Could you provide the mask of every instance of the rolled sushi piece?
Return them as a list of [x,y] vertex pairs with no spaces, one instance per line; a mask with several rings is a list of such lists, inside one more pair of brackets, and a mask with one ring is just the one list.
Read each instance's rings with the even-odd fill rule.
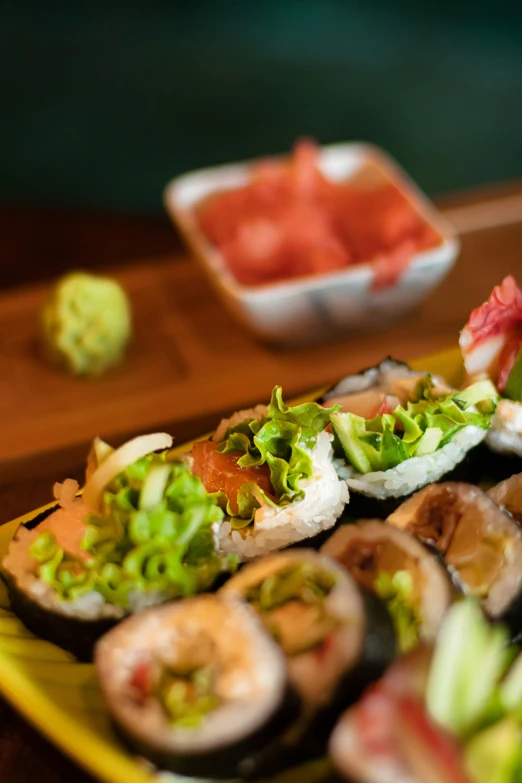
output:
[[[413,398],[418,381],[427,373],[415,371],[404,362],[388,357],[377,365],[346,377],[333,386],[319,398],[318,402],[324,405],[341,405],[340,410],[358,415],[366,419],[372,419],[375,415],[392,410],[400,404],[404,404]],[[438,376],[434,376],[434,383],[443,393],[448,393],[452,390],[447,385],[444,379]]]
[[522,765],[519,735],[519,721],[514,716],[522,704],[520,696],[520,672],[505,674],[514,653],[507,646],[507,635],[502,628],[490,627],[474,603],[466,600],[454,605],[445,619],[435,647],[420,647],[392,664],[381,681],[367,691],[357,705],[346,712],[335,727],[329,743],[330,756],[341,777],[353,783],[506,783],[515,783]]
[[284,656],[249,606],[230,595],[204,595],[149,610],[126,620],[103,637],[96,646],[95,661],[101,689],[118,734],[132,751],[145,757],[160,768],[185,775],[209,778],[234,778],[238,776],[245,761],[254,756],[283,731],[296,716],[299,704],[288,683]]
[[451,605],[452,595],[451,583],[441,560],[410,535],[380,521],[367,521],[340,527],[323,546],[321,551],[344,566],[360,587],[373,593],[385,602],[394,623],[400,649],[403,654],[421,642],[433,643],[446,613]]
[[424,488],[407,501],[388,518],[387,523],[414,536],[437,550],[442,556],[455,584],[466,594],[476,596],[488,616],[493,619],[502,619],[508,622],[513,632],[518,633],[522,628],[521,614],[522,600],[522,530],[512,517],[503,511],[478,487],[462,483],[448,482]]
[[268,556],[244,567],[223,586],[222,592],[243,598],[256,610],[267,629],[278,642],[286,657],[290,681],[300,696],[303,707],[299,725],[293,728],[290,736],[281,739],[286,749],[297,746],[301,756],[321,753],[324,749],[328,734],[340,711],[359,697],[365,687],[379,677],[394,658],[397,650],[396,639],[391,619],[383,605],[371,595],[364,595],[354,581],[337,562],[310,549],[295,549]]
[[[513,276],[508,276],[495,288],[487,301],[472,312],[459,340],[468,382],[472,382],[477,379],[488,378],[496,384],[502,397],[492,421],[492,425],[486,440],[486,445],[497,454],[513,458],[514,464],[505,466],[504,473],[508,475],[519,471],[522,464],[522,293]],[[498,470],[502,468],[502,463],[494,459],[490,464]]]
[[518,523],[522,525],[522,473],[519,473],[501,482],[490,489],[487,493],[490,498],[500,507],[511,515]]
[[336,406],[326,409],[314,402],[289,407],[283,402],[281,387],[275,387],[269,407],[259,406],[251,411],[243,411],[221,424],[212,440],[196,442],[187,461],[195,475],[200,477],[207,491],[214,494],[225,513],[225,522],[215,526],[216,547],[224,553],[232,553],[246,560],[318,535],[332,527],[341,514],[349,496],[345,482],[338,478],[332,460],[332,436],[326,429],[330,422],[330,413],[336,410]]
[[182,597],[209,588],[221,571],[234,565],[214,551],[213,527],[224,516],[213,498],[206,493],[200,480],[192,475],[185,463],[168,463],[167,457],[172,438],[163,432],[134,438],[116,450],[99,440],[95,443],[88,462],[87,480],[82,497],[77,497],[78,483],[70,480],[54,487],[59,504],[29,524],[20,526],[2,563],[2,574],[7,584],[12,608],[28,628],[37,635],[70,651],[82,660],[91,660],[94,641],[126,615],[174,598]]
[[385,518],[411,494],[426,485],[449,478],[471,478],[469,472],[471,452],[483,441],[490,426],[498,395],[494,385],[488,380],[474,384],[463,392],[451,391],[439,380],[428,373],[419,377],[406,379],[400,399],[397,395],[387,396],[376,414],[367,417],[348,411],[332,411],[331,418],[337,446],[336,454],[343,455],[336,462],[338,475],[345,479],[350,491],[349,516]]

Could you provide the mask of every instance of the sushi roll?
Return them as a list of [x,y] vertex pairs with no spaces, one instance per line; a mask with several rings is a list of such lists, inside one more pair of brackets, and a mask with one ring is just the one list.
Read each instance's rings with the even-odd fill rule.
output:
[[273,554],[244,567],[224,585],[222,592],[243,598],[257,611],[264,624],[281,647],[286,657],[290,681],[300,696],[303,706],[300,724],[293,729],[291,739],[283,739],[283,745],[297,744],[300,754],[322,753],[329,732],[339,712],[358,697],[366,685],[379,677],[396,655],[396,638],[391,620],[383,605],[372,596],[363,594],[352,579],[338,563],[312,550],[302,549]]
[[87,479],[82,498],[77,496],[78,484],[70,479],[54,488],[59,503],[29,524],[20,526],[2,563],[2,574],[7,584],[12,608],[28,628],[38,635],[70,651],[82,660],[91,660],[94,641],[124,616],[165,601],[194,593],[209,587],[230,562],[215,552],[212,530],[223,516],[214,498],[206,493],[199,479],[192,475],[184,463],[168,463],[167,450],[173,439],[163,432],[136,438],[115,450],[97,440],[88,462]]
[[[415,371],[404,362],[388,357],[377,365],[363,370],[356,374],[346,377],[334,385],[317,400],[323,405],[341,405],[340,410],[358,415],[366,419],[370,419],[380,412],[386,412],[408,401],[415,390],[416,384],[426,373]],[[443,379],[437,376],[436,381],[437,385],[449,392],[449,388]]]
[[184,775],[212,778],[234,778],[238,776],[245,761],[254,756],[283,731],[296,716],[299,704],[288,683],[284,656],[250,607],[228,595],[204,595],[152,609],[126,620],[103,637],[96,646],[95,661],[101,689],[118,734],[132,752],[142,755],[160,768]]
[[352,525],[345,525],[339,528],[322,547],[321,551],[341,563],[362,588],[372,592],[384,601],[393,620],[400,648],[403,653],[416,646],[420,641],[430,643],[434,641],[445,614],[450,606],[452,597],[451,585],[444,567],[438,558],[410,535],[382,522],[369,520]]
[[200,477],[207,491],[215,495],[225,513],[225,522],[215,526],[216,545],[221,552],[234,554],[246,560],[315,536],[332,527],[341,514],[348,499],[347,485],[338,478],[332,462],[332,435],[326,431],[334,407],[326,409],[314,402],[289,407],[283,402],[281,388],[277,386],[273,391],[270,405],[239,413],[221,423],[212,440],[196,442],[187,460],[194,474]]
[[518,523],[522,525],[522,473],[519,473],[501,482],[489,490],[487,493],[495,503],[510,514]]
[[329,754],[342,779],[355,783],[506,783],[517,781],[522,759],[519,735],[519,721],[515,716],[520,708],[520,668],[516,662],[506,677],[505,673],[513,653],[507,646],[507,635],[501,627],[490,628],[474,603],[465,601],[455,605],[446,617],[435,647],[420,647],[392,665],[380,682],[366,692],[358,704],[343,715],[333,731],[329,745]]
[[483,609],[490,618],[507,620],[515,633],[522,629],[522,621],[520,616],[522,593],[522,529],[508,514],[503,511],[478,487],[462,483],[448,482],[426,487],[407,501],[388,518],[387,523],[412,535],[436,549],[442,556],[455,584],[465,593],[480,598]]
[[[459,341],[468,382],[488,377],[496,384],[502,397],[492,421],[492,425],[486,439],[486,445],[497,454],[510,459],[504,466],[504,476],[520,471],[522,464],[522,293],[513,277],[508,275],[493,291],[488,301],[472,311],[468,321],[461,333]],[[490,464],[497,474],[502,468],[502,462],[495,458]]]
[[[344,478],[350,491],[350,505],[347,512],[354,518],[386,517],[411,494],[425,485],[448,478],[470,478],[471,454],[484,439],[490,425],[498,394],[492,383],[485,381],[472,385],[464,393],[451,389],[440,378],[427,374],[414,373],[405,365],[387,360],[377,367],[344,381],[327,395],[327,400],[342,406],[342,410],[330,413],[335,440],[336,466],[339,477]],[[343,396],[347,389],[360,391]]]

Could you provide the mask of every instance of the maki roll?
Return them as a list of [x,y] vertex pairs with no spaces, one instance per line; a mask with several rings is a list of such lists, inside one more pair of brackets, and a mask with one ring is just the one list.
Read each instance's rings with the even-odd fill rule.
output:
[[465,601],[455,605],[446,617],[435,648],[421,647],[394,663],[381,681],[367,691],[357,705],[344,714],[333,731],[329,745],[330,756],[341,777],[354,783],[516,783],[522,768],[519,721],[521,702],[522,668],[517,660],[505,676],[514,650],[507,648],[507,635],[501,627],[489,627],[474,603]]
[[441,555],[456,585],[463,591],[480,599],[483,609],[490,618],[508,620],[515,632],[521,630],[520,605],[522,586],[522,531],[517,523],[476,486],[461,483],[447,482],[425,488],[408,500],[388,518],[387,523],[412,535],[436,549]]
[[293,730],[290,738],[283,738],[283,745],[298,745],[300,754],[320,753],[324,748],[328,733],[339,712],[359,696],[366,685],[379,677],[396,655],[396,640],[390,617],[380,602],[371,596],[364,596],[352,579],[338,563],[312,550],[301,549],[283,552],[266,557],[243,568],[224,585],[222,592],[242,597],[256,610],[267,629],[278,642],[286,657],[290,681],[300,696],[303,705],[300,723]]
[[251,608],[229,595],[205,595],[152,609],[124,621],[100,640],[96,646],[95,661],[101,689],[118,734],[132,751],[147,758],[160,768],[182,774],[207,778],[236,778],[245,760],[258,753],[287,726],[297,713],[298,702],[288,686],[284,657]]
[[126,615],[156,604],[207,589],[230,563],[214,551],[213,528],[224,515],[213,498],[206,493],[199,479],[191,474],[185,463],[169,463],[167,458],[172,439],[163,432],[133,439],[116,450],[97,440],[88,462],[88,476],[82,497],[77,497],[78,484],[69,480],[54,487],[59,504],[26,526],[20,526],[1,565],[13,610],[34,633],[72,652],[83,661],[91,659],[94,640]]
[[[449,389],[441,380],[429,374],[419,375],[389,360],[375,368],[344,382],[359,380],[361,387],[373,379],[377,385],[358,395],[357,407],[350,403],[350,397],[335,396],[331,398],[343,406],[343,410],[330,413],[335,440],[337,474],[344,478],[350,491],[349,515],[356,517],[386,517],[407,497],[423,486],[455,475],[455,471],[465,469],[471,452],[485,438],[495,408],[496,390],[491,382],[485,381],[472,385],[464,393]],[[372,404],[367,407],[361,402],[365,394],[371,396]],[[388,382],[389,377],[395,377],[394,382]],[[383,372],[382,366],[390,368]]]
[[[371,419],[376,415],[393,409],[402,403],[407,402],[413,392],[418,381],[425,373],[412,370],[406,363],[388,357],[375,366],[364,370],[355,375],[347,376],[329,389],[318,401],[324,405],[340,405],[342,411],[356,414],[366,419]],[[445,381],[437,376],[436,382],[442,388],[446,388]]]
[[416,646],[420,641],[433,642],[451,602],[451,585],[441,561],[410,535],[379,521],[363,521],[357,524],[341,526],[322,547],[321,551],[341,563],[361,587],[372,592],[384,601],[393,620],[400,648],[403,653]]
[[194,474],[200,477],[207,491],[214,494],[225,513],[225,521],[215,528],[217,548],[224,553],[233,553],[244,559],[252,558],[320,534],[334,525],[348,500],[348,488],[338,477],[332,462],[332,435],[326,431],[334,407],[326,409],[314,402],[289,407],[283,402],[281,387],[275,387],[269,407],[259,406],[251,411],[243,411],[222,423],[211,440],[196,442],[187,460]]
[[[491,379],[497,386],[502,398],[493,417],[492,424],[485,443],[495,453],[511,459],[505,467],[504,476],[519,471],[522,464],[522,293],[513,277],[508,275],[493,291],[488,301],[471,312],[468,322],[461,333],[459,341],[468,381],[485,378]],[[502,463],[493,459],[490,466],[498,472],[502,467]]]
[[522,473],[519,473],[501,482],[489,490],[487,493],[495,503],[508,513],[520,524],[522,524]]

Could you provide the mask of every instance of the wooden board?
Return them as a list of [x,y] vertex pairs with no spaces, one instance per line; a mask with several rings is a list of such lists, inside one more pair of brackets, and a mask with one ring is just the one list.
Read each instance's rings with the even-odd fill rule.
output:
[[[440,288],[416,311],[385,333],[352,334],[329,344],[291,350],[272,349],[255,341],[240,328],[225,311],[196,265],[184,256],[153,257],[114,272],[132,297],[136,334],[124,364],[97,381],[77,380],[49,367],[38,354],[38,314],[47,293],[47,285],[28,287],[0,295],[0,410],[3,418],[0,439],[0,465],[39,453],[86,443],[98,433],[115,442],[131,432],[167,426],[175,433],[181,422],[206,416],[211,424],[221,413],[266,399],[274,383],[282,384],[286,395],[295,395],[380,360],[387,353],[411,358],[453,345],[470,309],[481,301],[504,275],[522,269],[522,223],[516,219],[507,226],[488,227],[483,204],[478,220],[461,208],[448,213],[464,225],[461,259]],[[500,213],[497,205],[491,214]]]

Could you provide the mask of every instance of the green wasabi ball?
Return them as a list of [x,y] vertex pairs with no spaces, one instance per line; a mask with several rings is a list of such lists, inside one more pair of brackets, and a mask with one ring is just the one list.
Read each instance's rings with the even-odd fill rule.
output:
[[73,272],[62,277],[55,286],[41,313],[42,341],[45,354],[52,363],[78,376],[98,376],[119,362],[131,335],[131,309],[127,294],[114,279],[81,272]]

